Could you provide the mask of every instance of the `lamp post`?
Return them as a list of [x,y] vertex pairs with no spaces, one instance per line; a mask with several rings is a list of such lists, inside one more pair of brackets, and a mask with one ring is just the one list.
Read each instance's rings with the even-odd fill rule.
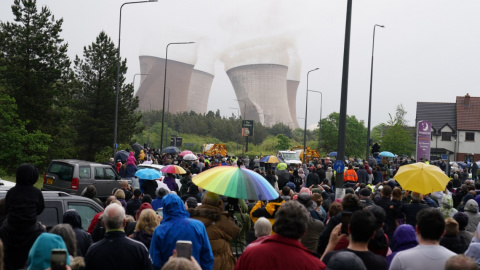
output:
[[304,130],[304,138],[303,159],[303,163],[305,163],[305,159],[306,155],[305,156],[306,150],[306,138],[307,122],[307,118],[308,100],[308,94],[309,90],[308,87],[308,83],[309,73],[315,71],[319,69],[320,68],[316,68],[307,72],[307,79],[306,104],[305,113]]
[[168,56],[168,47],[171,45],[175,45],[192,44],[196,42],[175,42],[167,44],[166,49],[165,66],[164,70],[165,70],[164,80],[163,95],[162,117],[162,121],[161,138],[161,145],[160,147],[163,151],[163,139],[164,127],[165,111],[165,107],[166,87],[167,70]]
[[370,86],[369,104],[368,123],[367,133],[366,152],[366,158],[367,162],[369,158],[370,138],[371,120],[371,116],[372,96],[372,88],[373,70],[374,52],[375,34],[375,30],[377,26],[383,28],[385,27],[382,25],[375,24],[373,30],[373,37],[372,48],[371,67]]
[[[248,136],[246,136],[245,143],[245,148],[242,147],[242,155],[246,152],[248,152]],[[235,99],[233,100],[244,102],[244,112],[243,119],[241,120],[246,120],[246,102],[245,100],[241,100]],[[243,124],[242,127],[243,129]]]
[[[167,117],[166,124],[167,126],[166,130],[166,134],[165,138],[168,143],[168,128],[169,116],[170,112],[169,110],[170,94],[170,88],[167,87],[168,92],[168,96],[167,101],[168,99],[167,106]],[[176,142],[175,140],[175,145],[173,146],[176,146]]]
[[[227,107],[230,109],[236,109],[237,111],[237,116],[239,119],[239,108],[231,107]],[[236,148],[238,152],[239,138],[237,134],[237,148]]]
[[118,108],[119,88],[119,84],[120,62],[120,53],[121,31],[121,18],[122,10],[123,6],[128,4],[145,3],[152,2],[156,2],[159,0],[151,0],[147,1],[143,1],[127,2],[122,4],[120,8],[119,25],[119,37],[118,41],[117,60],[117,66],[116,87],[115,86],[116,97],[115,109],[114,130],[113,151],[113,156],[115,156],[116,149],[117,145],[117,141],[118,119]]
[[321,126],[322,112],[323,104],[322,106],[323,102],[323,93],[320,91],[311,90],[307,90],[307,91],[314,92],[321,94],[321,100],[320,115],[319,132],[319,152],[320,154],[320,149],[321,149],[320,145],[321,141]]
[[134,74],[133,81],[133,86],[135,90],[135,79],[137,75],[152,75],[149,73],[136,73],[138,74]]

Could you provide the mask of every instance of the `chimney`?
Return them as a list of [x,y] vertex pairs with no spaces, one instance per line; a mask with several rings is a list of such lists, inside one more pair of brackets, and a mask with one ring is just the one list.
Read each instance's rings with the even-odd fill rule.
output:
[[470,97],[469,93],[467,93],[464,98],[464,107],[470,107]]

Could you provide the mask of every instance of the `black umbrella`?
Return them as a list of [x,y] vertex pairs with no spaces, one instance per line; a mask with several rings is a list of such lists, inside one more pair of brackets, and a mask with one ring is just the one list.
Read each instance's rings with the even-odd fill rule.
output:
[[119,150],[121,151],[116,152],[115,157],[115,162],[121,161],[123,163],[126,161],[129,155],[129,152],[128,152],[124,150]]
[[179,154],[181,152],[179,148],[173,146],[169,146],[171,147],[168,147],[162,150],[161,153],[174,154]]
[[135,153],[136,157],[137,156],[139,155],[141,150],[144,150],[144,147],[138,143],[135,143],[131,145],[132,148]]

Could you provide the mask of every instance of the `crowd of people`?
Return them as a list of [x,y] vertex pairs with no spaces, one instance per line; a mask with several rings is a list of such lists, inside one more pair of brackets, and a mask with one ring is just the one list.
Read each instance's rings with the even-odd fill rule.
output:
[[[176,155],[150,156],[148,151],[144,156],[131,156],[122,164],[111,164],[122,176],[142,162],[176,164],[186,169],[186,175],[167,175],[163,180],[165,185],[150,187],[140,180],[131,184],[123,179],[104,203],[96,198],[94,186],[88,186],[83,195],[106,207],[92,219],[87,231],[82,229],[80,214],[72,209],[64,214],[63,223],[47,231],[35,218],[44,208],[42,193],[32,186],[39,174],[32,165],[21,165],[17,171],[17,185],[8,191],[4,204],[7,218],[0,230],[0,238],[3,242],[3,260],[5,269],[47,269],[50,265],[50,253],[52,249],[66,249],[68,269],[389,269],[480,269],[480,215],[478,206],[480,202],[480,184],[473,179],[454,177],[442,191],[427,194],[405,191],[395,180],[395,173],[399,167],[408,164],[408,160],[383,160],[377,164],[352,159],[347,164],[344,174],[344,197],[335,198],[335,173],[329,159],[313,160],[306,165],[288,166],[282,170],[259,162],[260,158],[208,157],[201,156],[195,161],[184,161]],[[204,190],[191,181],[195,175],[216,166],[235,166],[252,169],[261,175],[280,195],[272,201],[258,201],[229,198]],[[191,256],[186,258],[178,256],[176,241],[191,241]],[[180,187],[175,182],[175,177],[180,177]]]

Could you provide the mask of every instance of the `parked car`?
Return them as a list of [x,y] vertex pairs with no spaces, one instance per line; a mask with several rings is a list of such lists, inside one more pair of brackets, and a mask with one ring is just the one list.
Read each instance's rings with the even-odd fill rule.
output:
[[[36,218],[47,227],[48,231],[54,226],[63,222],[63,214],[70,209],[74,209],[81,215],[82,226],[86,231],[96,213],[103,211],[103,207],[99,205],[91,199],[79,196],[73,195],[58,191],[42,191],[44,199],[45,207],[44,211]],[[9,188],[11,188],[6,186],[1,188],[0,193],[0,199],[4,198]]]
[[[82,191],[89,185],[94,185],[96,188],[98,198],[105,200],[111,193],[113,189],[119,187],[119,181],[122,179],[110,165],[103,164],[86,161],[69,159],[65,159],[63,160],[52,160],[44,177],[44,181],[42,191],[62,191],[70,194],[81,195]],[[126,180],[130,183],[132,181]]]

